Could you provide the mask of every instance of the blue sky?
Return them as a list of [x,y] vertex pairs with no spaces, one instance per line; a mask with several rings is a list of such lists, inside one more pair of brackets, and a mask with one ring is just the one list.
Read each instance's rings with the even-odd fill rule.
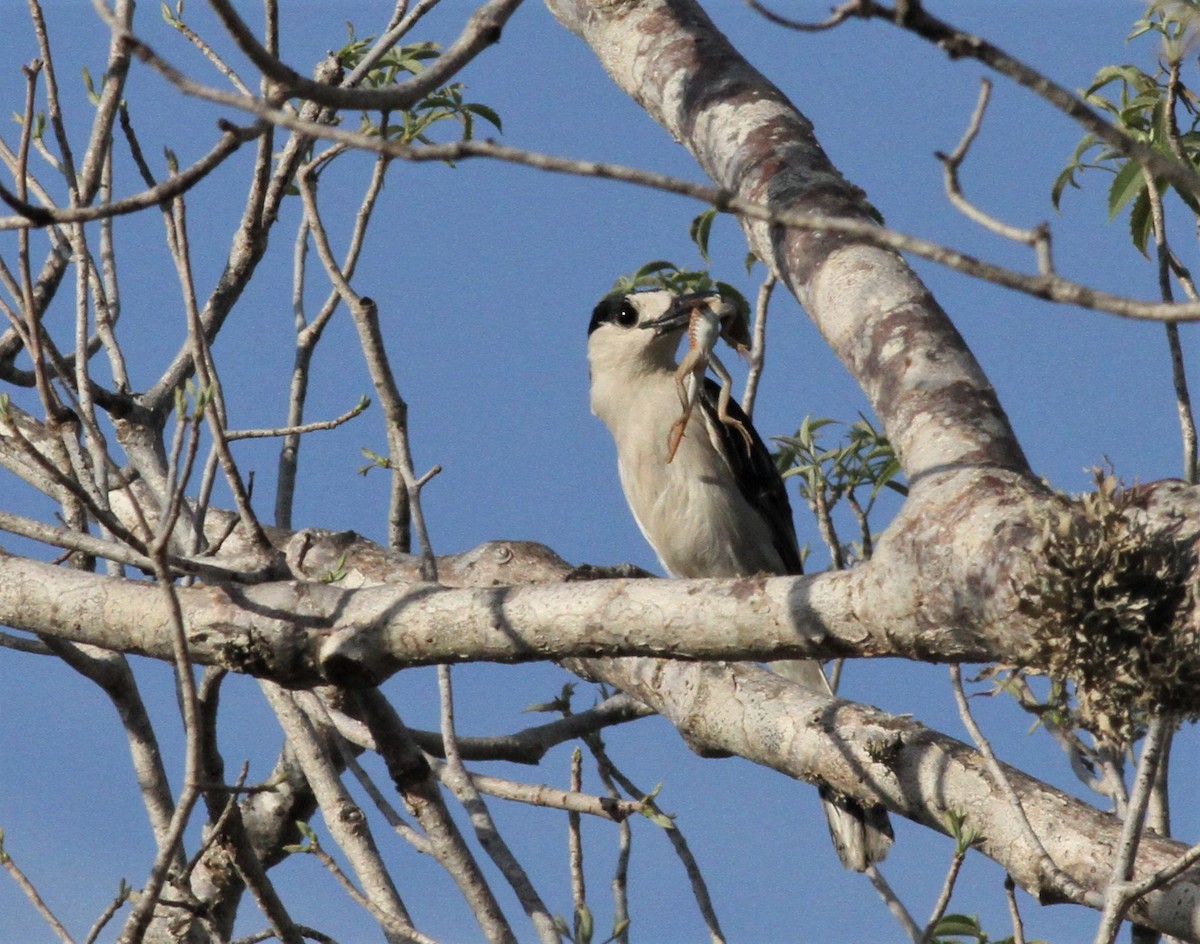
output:
[[[588,411],[584,331],[593,305],[618,276],[655,257],[700,266],[686,226],[703,207],[678,197],[481,161],[393,167],[355,286],[376,299],[410,416],[418,472],[436,463],[446,470],[425,491],[425,508],[437,552],[455,553],[497,537],[543,541],[572,562],[657,564],[623,505],[608,433]],[[804,36],[769,26],[733,0],[712,0],[706,7],[736,45],[810,117],[829,155],[896,228],[1031,270],[1029,253],[983,232],[948,207],[934,151],[954,147],[975,103],[981,71],[881,23],[850,23],[833,32]],[[1178,476],[1182,463],[1163,328],[1046,304],[915,263],[987,371],[1036,471],[1064,490],[1086,489],[1092,467],[1109,460],[1126,481]],[[898,939],[901,934],[864,879],[838,870],[813,790],[738,760],[695,759],[665,723],[655,720],[605,735],[615,757],[645,789],[663,781],[662,807],[677,813],[710,883],[727,935],[745,941]],[[140,884],[154,853],[113,712],[96,691],[61,665],[0,649],[0,819],[7,845],[72,929],[82,934],[123,878]],[[575,157],[614,161],[699,180],[692,159],[607,79],[591,52],[531,0],[511,19],[501,42],[462,74],[471,98],[501,113],[505,143]],[[1060,272],[1102,288],[1152,298],[1155,268],[1130,247],[1123,222],[1106,223],[1106,177],[1094,173],[1053,212],[1049,187],[1083,132],[1029,93],[998,78],[986,124],[961,175],[968,194],[988,211],[1021,226],[1051,220]],[[1085,86],[1101,65],[1130,61],[1151,67],[1152,43],[1123,41],[1141,6],[1129,1],[975,2],[936,7],[1071,88]],[[216,351],[236,427],[282,423],[290,347],[291,252],[299,206],[293,202]],[[853,421],[866,401],[793,301],[777,292],[756,423],[765,436],[791,433],[807,413]],[[357,422],[306,441],[295,523],[385,536],[386,486],[382,474],[358,477],[362,446],[384,450],[378,409]],[[183,313],[156,216],[121,222],[125,303],[121,329],[138,385],[151,384],[184,333]],[[665,840],[647,823],[637,823],[634,851],[634,933],[640,941],[694,941],[704,933]],[[458,671],[459,718],[466,733],[501,733],[529,722],[521,708],[550,698],[568,677],[555,667],[473,667]],[[963,738],[944,670],[889,661],[848,667],[843,692]],[[140,67],[128,97],[151,160],[170,145],[185,163],[210,147],[217,109],[180,100]],[[248,152],[188,197],[200,290],[217,278],[241,206]],[[391,4],[284,2],[284,54],[300,69],[345,42],[347,19],[363,34],[375,32]],[[557,912],[570,911],[562,817],[494,806],[503,828]],[[88,118],[78,67],[102,68],[106,38],[88,10],[62,0],[46,5],[60,75],[77,128]],[[228,683],[222,741],[231,764],[250,759],[252,779],[266,775],[281,737],[253,682]],[[309,417],[338,415],[370,389],[347,318],[337,316],[317,358]],[[1006,759],[1067,790],[1076,788],[1064,757],[1003,701],[976,699],[978,716]],[[903,823],[885,872],[920,921],[930,912],[951,844]],[[435,868],[396,848],[417,925],[448,941],[476,939],[475,925]],[[293,917],[329,929],[343,942],[380,939],[308,858],[277,870],[304,890]],[[979,913],[994,936],[1009,934],[998,868],[973,856],[951,910]],[[0,5],[7,64],[0,77],[4,108],[20,110],[23,64],[36,53],[23,4]],[[369,166],[353,156],[322,182],[321,197],[339,246]],[[1028,936],[1062,942],[1090,938],[1094,917],[1077,909],[1041,908],[1023,898]],[[734,222],[721,218],[713,231],[714,275],[753,293],[763,269],[744,274],[745,245]],[[137,668],[163,730],[173,777],[182,770],[169,669],[142,663]],[[433,726],[437,702],[429,671],[396,677],[386,688],[411,726]],[[51,939],[12,884],[0,877],[0,944]],[[615,855],[615,833],[604,823],[585,830],[598,928],[609,926],[606,869]],[[146,3],[138,15],[150,41],[197,77],[213,77]],[[257,472],[255,505],[270,515],[276,446],[243,442],[238,461]],[[445,4],[414,37],[450,40],[468,4]],[[569,749],[558,749],[539,771],[507,770],[565,784]],[[5,506],[45,515],[45,506],[4,478]],[[1190,730],[1174,762],[1179,784],[1195,782]],[[799,533],[822,565],[817,531],[793,494]],[[818,19],[825,3],[779,4],[779,8]],[[1178,835],[1194,838],[1198,823],[1180,809]],[[204,29],[204,5],[191,3],[186,19]],[[242,932],[261,926],[248,904]],[[314,277],[310,310],[327,291]],[[1196,332],[1184,328],[1185,350],[1194,355]],[[127,168],[118,189],[138,188]],[[1180,251],[1192,252],[1183,220]]]

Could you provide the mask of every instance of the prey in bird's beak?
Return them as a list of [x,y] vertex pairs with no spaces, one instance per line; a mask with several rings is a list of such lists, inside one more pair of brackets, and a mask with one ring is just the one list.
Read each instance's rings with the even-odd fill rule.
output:
[[742,355],[749,350],[751,340],[748,314],[733,302],[722,297],[718,291],[703,291],[678,296],[664,315],[639,326],[645,329],[652,329],[660,337],[686,327],[694,327],[698,317],[705,316],[718,324],[721,337]]
[[718,312],[723,304],[720,294],[714,292],[693,292],[676,297],[666,312],[658,318],[641,325],[642,328],[654,330],[657,337],[688,326],[697,309],[706,308],[712,310],[719,320],[723,320]]
[[748,454],[752,448],[752,438],[742,422],[728,412],[733,380],[714,350],[719,337],[723,338],[740,353],[746,353],[750,343],[749,322],[745,311],[716,292],[699,292],[678,297],[665,314],[641,326],[655,331],[658,338],[686,327],[688,332],[688,352],[676,369],[675,380],[683,413],[671,428],[668,435],[667,463],[673,461],[702,390],[704,377],[710,366],[721,382],[717,410],[719,421],[739,431],[745,442]]

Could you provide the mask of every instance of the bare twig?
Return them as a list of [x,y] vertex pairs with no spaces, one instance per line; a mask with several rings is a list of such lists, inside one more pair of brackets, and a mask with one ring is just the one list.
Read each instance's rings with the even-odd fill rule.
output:
[[377,848],[364,815],[345,787],[312,720],[297,704],[294,695],[271,683],[262,682],[261,686],[285,731],[323,812],[326,826],[353,866],[363,886],[362,903],[381,925],[390,939],[428,941],[426,937],[416,930]]
[[[1197,430],[1189,392],[1178,325],[1167,324],[1166,329],[1183,446],[1183,478],[1190,484],[1197,484]],[[1157,252],[1160,293],[1166,303],[1174,300],[1170,282],[1171,254],[1167,241],[1162,199],[1152,175],[1143,169],[1151,211],[1151,217]],[[1167,117],[1169,142],[1176,157],[1182,160],[1185,156],[1175,116],[1175,106],[1178,94],[1180,63],[1172,60],[1169,68],[1164,109]],[[1192,300],[1196,299],[1195,287],[1189,278],[1181,278],[1181,285]]]
[[1094,940],[1096,944],[1112,944],[1128,909],[1135,899],[1129,893],[1129,883],[1142,833],[1146,811],[1157,775],[1163,747],[1173,724],[1162,717],[1155,717],[1149,722],[1119,843],[1114,853],[1111,880],[1105,891],[1103,910]]
[[[712,944],[724,944],[725,939],[702,872],[681,829],[676,822],[673,828],[664,831],[674,850],[683,865],[699,910]],[[612,762],[602,741],[598,734],[589,734],[582,739],[596,761],[601,778],[607,782],[615,782],[634,800],[644,802],[650,799],[649,795],[640,789]]]
[[[311,322],[307,322],[304,313],[304,298],[307,251],[311,226],[307,214],[300,221],[294,246],[293,261],[293,311],[296,334],[296,346],[289,391],[287,426],[300,427],[303,421],[312,358],[316,347],[342,296],[335,284]],[[379,158],[375,163],[367,190],[359,204],[344,260],[339,268],[347,283],[353,276],[362,248],[367,228],[382,188],[388,163],[385,158]],[[299,433],[290,433],[284,437],[279,457],[275,509],[275,520],[278,527],[290,528],[301,442]]]
[[960,665],[950,665],[950,673],[955,699],[963,722],[984,759],[988,771],[994,784],[1007,799],[1016,817],[1019,827],[1032,854],[1036,856],[1050,884],[1073,900],[1086,903],[1090,907],[1100,908],[1102,904],[1102,896],[1083,887],[1054,863],[1041,841],[1031,827],[1020,799],[992,750],[991,746],[973,718],[963,689]]
[[409,736],[408,731],[387,700],[375,688],[357,693],[356,700],[360,712],[386,765],[395,785],[428,837],[432,853],[455,882],[470,906],[487,939],[494,942],[514,942],[516,938],[487,881],[452,818],[426,760]]
[[118,892],[101,913],[93,924],[84,940],[84,944],[94,944],[100,933],[111,921],[118,911],[129,899],[131,890],[123,878],[120,882]]
[[[459,737],[457,742],[460,755],[464,760],[500,760],[524,764],[538,764],[550,748],[612,726],[651,716],[653,712],[623,692],[608,698],[592,709],[568,715],[552,722],[531,727],[512,734],[493,737]],[[424,751],[437,756],[444,756],[444,745],[439,733],[416,730],[411,730],[412,737]]]
[[436,580],[436,566],[418,501],[412,500],[419,495],[407,435],[407,405],[400,393],[390,366],[378,321],[378,310],[374,301],[355,292],[334,258],[316,205],[316,178],[311,172],[302,171],[297,179],[304,202],[306,217],[320,258],[332,283],[350,311],[359,335],[360,345],[385,416],[392,476],[389,516],[389,547],[404,552],[411,550],[410,523],[415,526],[421,543],[424,578],[431,581]]
[[152,548],[155,564],[154,574],[171,614],[171,631],[175,654],[176,679],[185,734],[185,760],[182,786],[166,834],[160,841],[157,855],[149,875],[123,928],[118,944],[138,944],[143,938],[152,916],[160,904],[160,899],[171,868],[181,861],[183,834],[200,795],[199,782],[203,761],[196,689],[188,648],[183,610],[165,562],[165,547],[169,532],[164,532]]
[[[952,59],[973,58],[1025,87],[1071,118],[1106,144],[1138,162],[1183,191],[1200,196],[1200,177],[1188,164],[1160,152],[1106,120],[1087,105],[1080,97],[981,37],[966,32],[925,12],[919,0],[903,0],[891,8],[878,0],[853,0],[842,8],[853,7],[838,19],[839,23],[853,15],[882,19],[913,33],[940,48]],[[772,21],[797,29],[801,26],[776,15]]]
[[[700,199],[724,212],[792,228],[842,233],[873,245],[917,255],[966,274],[1040,298],[1137,319],[1167,321],[1200,320],[1200,303],[1168,305],[1141,301],[1097,290],[1050,273],[1031,275],[989,263],[941,245],[879,227],[873,219],[828,216],[782,211],[737,197],[726,190],[619,165],[554,157],[478,139],[435,145],[413,146],[322,124],[273,105],[267,100],[228,92],[193,83],[155,55],[149,47],[127,32],[120,33],[165,77],[186,94],[247,111],[308,138],[321,138],[347,144],[359,149],[410,161],[460,161],[475,157],[485,157],[553,172],[623,181]],[[1200,175],[1132,140],[1128,149],[1158,173],[1167,165],[1164,175],[1190,192],[1200,188]],[[1104,124],[1090,109],[1080,107]]]
[[921,942],[926,942],[932,940],[937,926],[942,919],[950,902],[957,879],[969,848],[959,846],[955,850],[940,892],[930,916],[920,937]]
[[[644,810],[645,804],[639,801],[597,796],[572,789],[567,791],[542,784],[531,784],[467,771],[472,783],[479,792],[497,798],[530,805],[562,810],[574,815],[589,815],[615,822],[624,822],[632,815]],[[434,769],[442,776],[445,765],[433,760]]]
[[1039,272],[1044,275],[1052,274],[1054,270],[1051,248],[1049,225],[1044,222],[1030,229],[1024,229],[1006,224],[978,208],[965,197],[958,178],[958,171],[981,128],[984,115],[990,96],[991,82],[985,78],[981,80],[979,99],[967,129],[959,143],[950,155],[936,151],[936,156],[943,163],[947,196],[951,203],[971,220],[1003,238],[1026,244],[1035,250]]
[[[576,929],[587,904],[586,886],[583,865],[583,851],[580,814],[575,811],[569,811],[567,816],[568,832],[568,860],[571,883],[574,921]],[[575,793],[582,793],[582,751],[577,747],[571,753],[570,790]]]
[[498,40],[503,27],[522,0],[489,0],[473,12],[459,37],[424,70],[406,81],[381,89],[347,88],[310,80],[281,62],[260,44],[228,0],[210,0],[210,4],[243,53],[266,75],[285,90],[284,98],[296,96],[328,107],[357,109],[368,111],[395,111],[409,108],[443,84],[486,48]]
[[876,865],[872,864],[866,869],[865,873],[888,909],[914,944],[923,944],[924,938],[921,930],[916,924],[910,913]]
[[1013,930],[1012,940],[1014,944],[1025,944],[1024,929],[1015,892],[1015,883],[1011,876],[1005,875],[1004,887],[1008,904]]
[[19,215],[12,217],[0,217],[0,231],[15,229],[24,231],[31,227],[42,227],[72,223],[81,223],[135,213],[184,194],[220,165],[244,143],[261,136],[267,128],[258,122],[247,128],[240,128],[226,122],[221,122],[222,136],[208,153],[189,166],[156,186],[119,200],[94,205],[54,208],[29,203],[20,188],[15,194],[0,183],[0,198]]
[[552,917],[528,876],[497,829],[491,815],[466,771],[456,747],[456,729],[454,717],[453,690],[449,666],[438,666],[439,698],[442,723],[441,730],[446,752],[446,782],[467,811],[480,843],[509,883],[533,925],[539,939],[545,944],[559,944],[560,939]]
[[786,17],[769,9],[758,0],[746,0],[748,5],[770,22],[798,31],[807,32],[819,32],[833,28],[853,16],[865,18],[870,15],[863,9],[864,5],[863,0],[851,0],[833,8],[829,17],[817,23],[809,23]]
[[9,874],[58,938],[66,944],[74,944],[73,939],[65,927],[54,914],[31,882],[3,846],[4,836],[0,830],[0,864]]
[[311,432],[335,429],[364,412],[370,406],[370,400],[364,397],[353,407],[334,419],[312,422],[295,426],[272,428],[260,428],[240,430],[228,430],[225,434],[227,440],[232,441],[243,439],[280,437],[305,434]]
[[753,334],[749,358],[749,367],[742,400],[742,407],[747,416],[752,418],[759,384],[765,364],[767,319],[770,299],[778,279],[774,273],[769,273],[760,286],[756,300]]

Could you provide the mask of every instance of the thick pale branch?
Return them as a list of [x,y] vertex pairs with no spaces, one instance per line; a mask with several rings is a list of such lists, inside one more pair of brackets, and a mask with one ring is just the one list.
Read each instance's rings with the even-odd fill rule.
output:
[[[853,572],[801,578],[753,578],[731,581],[637,580],[474,588],[447,588],[419,582],[349,588],[318,582],[279,582],[246,587],[206,586],[180,588],[193,660],[292,684],[335,681],[374,684],[406,666],[470,661],[517,662],[576,656],[641,655],[711,660],[894,655],[977,661],[1020,654],[1028,641],[1009,633],[1001,640],[935,628],[908,640],[894,632],[874,632],[849,614],[858,583]],[[0,557],[0,624],[166,660],[172,658],[169,615],[153,585],[72,571],[17,557]]]
[[[664,714],[701,754],[734,754],[791,775],[810,779],[819,771],[820,779],[843,793],[873,800],[927,827],[946,833],[946,813],[965,814],[967,826],[982,833],[979,849],[1002,865],[1020,885],[1046,903],[1070,900],[1038,866],[1038,858],[1015,821],[1007,797],[994,789],[983,758],[966,744],[866,706],[829,700],[753,666],[722,667],[631,658],[584,665]],[[1121,821],[1014,769],[1004,768],[1029,821],[1058,868],[1090,895],[1099,894],[1110,879],[1112,854],[1121,840]],[[1179,882],[1136,903],[1128,917],[1182,938],[1200,938],[1200,915],[1192,904],[1200,894],[1200,875],[1188,872]],[[1141,878],[1169,865],[1188,850],[1184,844],[1147,835],[1138,851],[1134,873]],[[686,700],[669,693],[688,692]]]

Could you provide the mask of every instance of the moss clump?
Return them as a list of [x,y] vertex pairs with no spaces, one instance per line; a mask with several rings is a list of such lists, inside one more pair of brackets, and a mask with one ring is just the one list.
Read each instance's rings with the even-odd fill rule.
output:
[[[1195,717],[1195,692],[1200,681],[1196,666],[1197,630],[1182,619],[1195,602],[1188,578],[1193,565],[1191,548],[1149,532],[1138,508],[1136,490],[1121,489],[1113,475],[1096,473],[1096,492],[1074,499],[1063,497],[1058,508],[1045,519],[1041,537],[1043,568],[1023,595],[1021,610],[1038,621],[1035,637],[1041,648],[1041,663],[1052,677],[1070,680],[1074,686],[1053,685],[1061,704],[1052,707],[1072,715],[1080,726],[1112,744],[1130,744],[1146,716],[1164,714]],[[1068,703],[1073,686],[1076,706]]]

